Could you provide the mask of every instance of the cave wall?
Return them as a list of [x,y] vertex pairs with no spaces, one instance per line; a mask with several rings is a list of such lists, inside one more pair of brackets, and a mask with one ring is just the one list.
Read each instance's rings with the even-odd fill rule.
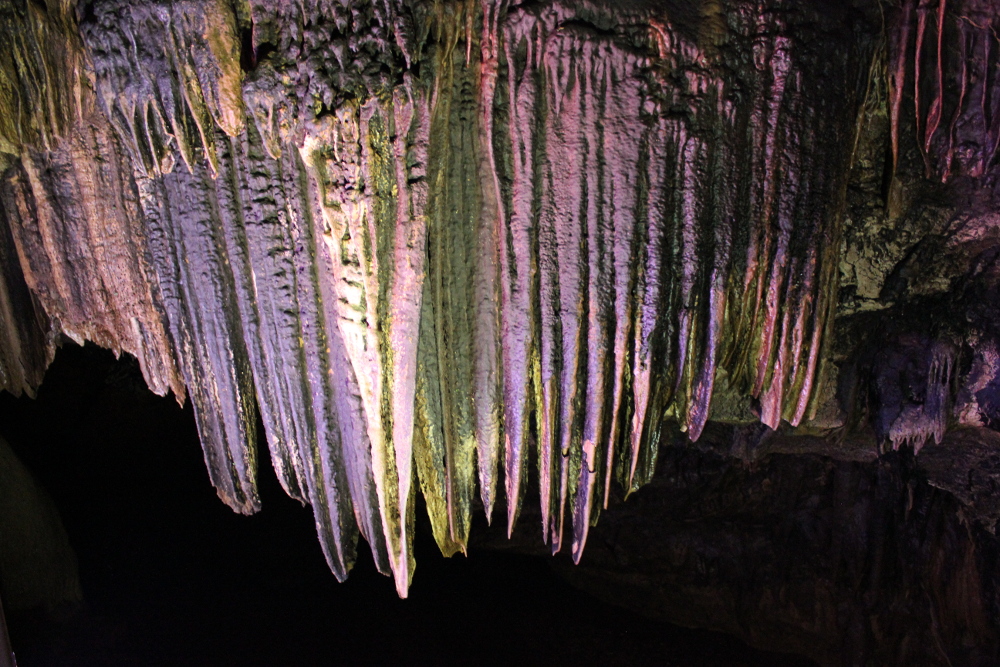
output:
[[[607,601],[676,624],[725,631],[755,646],[807,656],[820,665],[984,666],[996,664],[1000,647],[997,607],[997,496],[987,479],[996,475],[997,433],[954,428],[940,445],[931,442],[916,459],[910,449],[864,460],[840,460],[819,446],[807,453],[793,437],[773,436],[751,467],[727,455],[733,428],[712,424],[695,447],[679,439],[674,447],[664,447],[656,477],[629,501],[609,509],[591,533],[585,558],[577,564],[554,558],[554,567],[572,584]],[[476,533],[474,546],[540,553],[533,531],[521,530],[512,540]]]

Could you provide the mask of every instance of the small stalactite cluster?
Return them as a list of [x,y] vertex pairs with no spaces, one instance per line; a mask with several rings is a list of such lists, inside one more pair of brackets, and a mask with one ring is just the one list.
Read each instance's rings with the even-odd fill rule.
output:
[[[651,477],[664,424],[675,421],[696,440],[710,417],[717,377],[758,403],[761,421],[773,428],[809,418],[834,301],[843,191],[872,44],[840,37],[817,49],[789,37],[800,25],[844,35],[845,15],[792,11],[782,3],[706,3],[695,22],[672,23],[669,9],[618,8],[602,3],[426,2],[409,7],[391,2],[108,2],[41,8],[18,0],[1,17],[3,35],[23,35],[0,63],[0,147],[8,157],[0,217],[4,258],[15,248],[23,274],[4,264],[2,385],[13,391],[37,386],[58,332],[136,355],[152,390],[191,399],[211,478],[222,499],[239,513],[257,511],[255,430],[259,411],[277,478],[289,495],[311,505],[327,562],[340,580],[350,571],[359,533],[404,596],[413,574],[412,529],[418,491],[422,492],[436,540],[446,555],[465,550],[477,493],[489,518],[502,495],[512,530],[535,463],[546,543],[577,558],[614,482],[630,493]],[[23,61],[43,70],[51,50],[78,64],[40,88],[24,77]]]
[[[910,334],[897,337],[875,354],[871,367],[872,405],[872,421],[877,437],[884,448],[896,450],[907,446],[917,454],[931,439],[936,444],[943,442],[955,405],[956,395],[960,403],[968,400],[968,388],[959,392],[958,351],[955,345],[940,339]],[[989,348],[985,346],[984,354],[989,354]]]
[[894,449],[898,450],[901,446],[908,445],[917,453],[929,439],[933,438],[934,444],[939,444],[943,441],[950,411],[949,401],[952,393],[954,362],[954,352],[939,344],[931,352],[923,404],[916,406],[907,405],[893,421],[889,434],[889,439]]

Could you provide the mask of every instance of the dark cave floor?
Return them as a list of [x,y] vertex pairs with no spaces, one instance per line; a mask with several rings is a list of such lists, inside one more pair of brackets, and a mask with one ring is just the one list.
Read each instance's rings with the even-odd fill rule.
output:
[[[92,346],[66,345],[59,351],[36,400],[0,394],[0,432],[56,502],[78,560],[84,605],[72,609],[8,614],[12,641],[21,667],[104,665],[537,664],[568,664],[775,667],[813,664],[804,659],[755,650],[726,635],[664,624],[608,604],[571,587],[551,569],[549,559],[474,548],[468,557],[441,558],[425,522],[417,527],[417,568],[409,600],[398,600],[391,580],[378,574],[364,544],[359,545],[359,559],[347,583],[337,583],[323,560],[309,510],[283,494],[269,465],[261,465],[262,512],[250,518],[234,514],[218,500],[208,481],[191,412],[146,391],[134,360],[115,361],[111,354]],[[481,515],[473,532],[486,529]]]

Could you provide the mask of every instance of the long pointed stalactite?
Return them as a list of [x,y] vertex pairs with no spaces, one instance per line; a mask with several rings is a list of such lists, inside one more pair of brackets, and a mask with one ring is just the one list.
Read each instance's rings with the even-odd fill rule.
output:
[[[842,207],[857,118],[877,34],[844,39],[869,24],[862,10],[805,7],[792,2],[705,2],[696,16],[670,3],[659,9],[599,3],[398,2],[50,2],[9,1],[0,8],[0,34],[11,47],[0,54],[0,146],[6,168],[0,212],[2,386],[14,392],[36,388],[60,333],[137,356],[151,390],[192,402],[211,478],[222,499],[239,513],[257,511],[255,441],[258,410],[277,477],[289,495],[311,505],[327,562],[339,580],[351,569],[359,533],[405,597],[413,572],[412,533],[417,493],[422,492],[436,539],[445,555],[466,550],[473,509],[480,502],[490,518],[502,499],[511,531],[530,480],[537,474],[544,541],[580,560],[590,527],[617,483],[629,494],[651,478],[664,425],[675,422],[696,441],[709,418],[719,382],[755,403],[766,426],[802,423],[813,410],[836,289]],[[789,38],[798,29],[827,36],[823,46]]]

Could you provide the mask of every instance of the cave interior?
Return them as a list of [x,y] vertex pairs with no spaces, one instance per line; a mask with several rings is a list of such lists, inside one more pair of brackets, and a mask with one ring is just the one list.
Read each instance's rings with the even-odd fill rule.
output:
[[0,667],[43,665],[574,663],[676,665],[1000,665],[1000,8],[985,0],[0,0]]

